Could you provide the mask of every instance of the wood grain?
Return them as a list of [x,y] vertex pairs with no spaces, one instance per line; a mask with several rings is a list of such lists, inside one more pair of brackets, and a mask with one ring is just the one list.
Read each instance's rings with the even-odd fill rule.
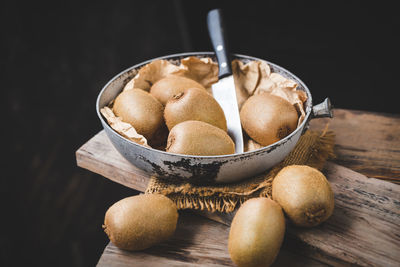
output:
[[[332,186],[335,196],[335,209],[331,218],[322,225],[309,229],[294,227],[288,222],[287,227],[286,238],[279,257],[276,263],[278,267],[285,260],[285,265],[297,263],[295,266],[342,265],[377,266],[397,266],[400,262],[400,255],[397,251],[400,247],[400,186],[375,179],[368,179],[363,175],[333,163],[328,163],[324,171]],[[137,257],[145,261],[157,262],[170,264],[171,257],[180,263],[187,262],[188,266],[195,264],[207,265],[230,266],[229,256],[226,249],[230,221],[233,219],[234,214],[202,213],[203,216],[209,216],[213,220],[221,222],[220,224],[189,214],[184,213],[180,217],[177,232],[173,238],[164,244],[150,249],[144,252],[125,252],[117,249],[112,244],[108,245],[99,263],[106,265],[110,262],[122,261],[122,265]],[[209,253],[213,253],[213,261],[209,261]],[[127,257],[116,257],[121,254]]]
[[400,183],[400,115],[377,113],[360,111],[339,109],[334,109],[334,119],[316,119],[311,121],[310,125],[311,129],[322,129],[329,123],[329,129],[334,131],[336,135],[336,140],[335,153],[338,155],[334,162],[370,177],[387,180],[396,183]]
[[[174,236],[168,241],[141,252],[130,252],[118,249],[111,243],[106,247],[102,256],[99,261],[98,266],[192,266],[234,266],[229,256],[227,248],[229,229],[227,226],[198,216],[186,211],[181,211],[176,232]],[[282,249],[275,262],[274,266],[289,266],[296,262],[297,266],[327,266],[316,260],[299,255],[286,249],[289,241],[285,240]]]
[[400,262],[400,255],[399,251],[400,245],[400,204],[399,200],[400,192],[400,186],[375,179],[368,179],[363,175],[333,163],[328,163],[324,172],[330,182],[335,195],[335,210],[330,219],[319,227],[308,229],[289,227],[287,232],[290,236],[315,249],[311,257],[318,259],[330,264],[334,264],[339,261],[364,266],[398,266]]
[[[341,163],[365,173],[374,175],[380,178],[397,180],[399,154],[398,150],[400,137],[400,131],[396,132],[398,117],[372,113],[361,113],[357,111],[335,110],[336,118],[330,121],[329,128],[335,131],[337,136],[336,147],[337,157],[334,162],[329,162],[324,171],[331,184],[335,194],[335,211],[331,218],[321,226],[310,229],[293,228],[289,222],[285,242],[280,255],[296,254],[286,258],[286,264],[311,261],[304,265],[322,265],[399,266],[400,262],[400,234],[400,186],[393,183],[368,178],[364,175],[337,164]],[[203,213],[201,214],[224,224],[218,224],[191,214],[182,216],[175,237],[160,248],[156,247],[140,253],[122,252],[109,243],[98,265],[112,263],[116,265],[135,261],[144,263],[148,260],[177,266],[190,264],[217,265],[231,265],[226,249],[227,231],[234,214]],[[142,191],[147,187],[148,174],[130,165],[114,148],[103,131],[94,137],[77,151],[77,162],[79,166],[89,169],[126,186]],[[314,120],[311,125],[312,129],[324,128],[327,120]],[[180,258],[181,244],[187,249],[183,254],[189,258]],[[198,248],[200,240],[205,240],[205,249]],[[389,139],[384,131],[391,131]],[[214,261],[208,261],[211,253]],[[385,168],[385,172],[379,172],[380,168]],[[366,144],[371,137],[375,139]],[[192,258],[186,255],[197,255]],[[373,122],[379,126],[374,128]],[[354,159],[348,161],[343,159]]]
[[[197,266],[200,264],[210,266],[231,266],[232,264],[227,251],[227,239],[229,232],[227,226],[187,213],[181,212],[178,223],[177,229],[174,236],[166,242],[163,243],[141,252],[129,252],[118,249],[110,243],[106,248],[102,257],[99,262],[98,266],[125,266],[134,264],[134,266],[147,266],[151,261],[151,266]],[[115,255],[122,255],[125,257],[118,257]]]
[[124,159],[113,146],[103,130],[97,134],[81,147],[76,153],[77,165],[108,178],[123,185],[143,192],[147,187],[149,179],[149,174],[134,166]]

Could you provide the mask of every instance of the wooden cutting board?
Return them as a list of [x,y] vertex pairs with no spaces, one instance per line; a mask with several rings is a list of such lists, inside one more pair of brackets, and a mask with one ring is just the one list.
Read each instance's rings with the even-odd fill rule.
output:
[[[330,121],[330,128],[336,132],[337,138],[336,152],[338,158],[333,162],[328,162],[324,171],[335,193],[335,211],[331,218],[322,225],[309,229],[298,228],[288,224],[285,240],[275,265],[316,266],[329,265],[394,266],[400,266],[400,185],[372,178],[368,178],[364,174],[396,182],[400,181],[400,127],[400,116],[345,110],[335,110],[335,118]],[[110,243],[106,248],[99,262],[99,266],[131,265],[135,262],[138,266],[149,264],[153,266],[162,265],[189,266],[193,265],[232,266],[227,249],[228,228],[234,214],[204,213],[200,214],[215,221],[212,221],[184,211],[180,217],[176,235],[169,241],[142,252],[126,252],[118,249]],[[76,152],[78,165],[131,188],[141,191],[145,190],[150,176],[128,163],[114,148],[102,130]],[[323,128],[328,120],[314,120],[310,128],[317,129]]]

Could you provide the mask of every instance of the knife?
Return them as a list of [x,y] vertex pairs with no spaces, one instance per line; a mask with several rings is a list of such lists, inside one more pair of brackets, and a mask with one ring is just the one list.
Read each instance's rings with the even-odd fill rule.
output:
[[220,9],[212,9],[207,16],[207,23],[210,39],[217,58],[219,69],[219,81],[212,85],[212,92],[215,99],[220,105],[224,112],[227,122],[228,133],[235,143],[235,153],[243,153],[243,137],[238,106],[237,102],[235,86],[232,71],[231,61],[227,46],[222,16]]

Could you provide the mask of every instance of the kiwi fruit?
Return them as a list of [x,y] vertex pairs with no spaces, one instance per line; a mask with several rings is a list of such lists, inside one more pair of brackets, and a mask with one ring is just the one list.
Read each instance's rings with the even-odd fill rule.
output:
[[197,88],[189,88],[178,94],[168,101],[165,107],[164,116],[167,127],[171,130],[178,123],[189,120],[196,120],[205,122],[220,128],[225,131],[227,131],[227,122],[223,110],[215,99],[205,91]]
[[171,130],[168,137],[166,151],[173,153],[191,155],[200,155],[207,156],[218,155],[233,154],[235,151],[235,147],[234,143],[227,133],[219,128],[207,123],[200,121],[184,121],[174,126]]
[[304,165],[291,165],[282,169],[275,177],[272,184],[272,198],[280,204],[288,217],[295,225],[305,227],[312,227],[318,225],[326,220],[332,215],[334,208],[334,194],[328,181],[324,175],[317,169]]
[[233,219],[230,230],[228,244],[228,248],[232,261],[238,266],[252,267],[269,266],[273,263],[280,250],[283,241],[285,230],[285,219],[281,207],[273,200],[261,197],[247,200],[238,210]]
[[168,100],[172,98],[173,96],[178,94],[182,92],[188,88],[197,88],[206,91],[206,89],[202,85],[195,81],[191,79],[181,76],[173,75],[169,75],[154,83],[150,89],[150,93],[164,105],[166,104]]
[[178,217],[177,207],[168,197],[158,194],[144,194],[125,198],[112,205],[106,212],[103,227],[111,242],[119,248],[132,251],[143,250],[168,239],[174,234],[176,228]]
[[288,135],[296,129],[298,121],[298,114],[294,106],[286,100],[280,97],[267,93],[262,93],[260,94],[254,95],[247,99],[241,108],[240,115],[242,126],[246,133],[257,142],[264,146],[266,146],[276,142]]
[[123,121],[131,124],[139,134],[143,135],[149,142],[154,135],[164,123],[163,114],[163,105],[149,93],[140,89],[129,89],[131,90],[126,90],[119,94],[116,98],[113,105],[113,111],[117,117],[121,117]]

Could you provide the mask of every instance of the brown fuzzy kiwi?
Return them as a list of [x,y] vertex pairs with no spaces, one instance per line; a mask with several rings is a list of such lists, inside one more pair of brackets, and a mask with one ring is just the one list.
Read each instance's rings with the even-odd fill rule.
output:
[[200,121],[185,121],[174,126],[169,133],[166,151],[173,153],[191,155],[200,155],[207,156],[218,155],[233,154],[235,151],[235,147],[234,143],[227,133],[219,128],[207,123]]
[[173,96],[178,94],[182,92],[188,88],[197,88],[206,91],[206,90],[202,85],[195,81],[191,79],[181,76],[173,75],[169,75],[164,78],[160,79],[160,80],[153,84],[150,90],[150,93],[164,105],[166,105],[167,101],[173,97]]
[[167,102],[164,112],[164,116],[167,127],[171,130],[178,123],[189,120],[196,120],[205,122],[220,128],[225,131],[227,131],[227,122],[223,110],[215,99],[209,94],[206,91],[195,88],[189,88],[175,96]]
[[298,121],[298,115],[295,107],[286,100],[280,97],[267,93],[262,93],[257,95],[254,95],[247,99],[241,109],[240,114],[241,121],[243,128],[250,137],[262,145],[266,146],[276,142],[288,135],[296,129]]
[[177,207],[168,197],[158,194],[144,194],[125,198],[117,202],[110,207],[106,213],[103,227],[111,242],[119,248],[132,251],[143,250],[168,239],[174,234],[176,228],[178,217]]
[[151,95],[145,91],[140,89],[132,89],[124,91],[118,95],[114,102],[113,109],[116,116],[121,117],[123,121],[131,124],[139,134],[143,135],[149,142],[154,135],[164,124],[163,113],[163,105]]
[[270,266],[274,261],[279,252],[283,241],[285,230],[285,219],[281,208],[277,203],[270,199],[264,198],[254,198],[246,201],[239,209],[232,222],[229,235],[228,248],[232,261],[239,267],[243,266],[247,267],[258,266]]
[[305,165],[292,165],[284,168],[277,174],[272,183],[272,198],[280,204],[285,212],[285,213],[294,224],[305,227],[312,227],[317,225],[328,219],[332,215],[334,208],[334,194],[328,181],[322,173],[316,169]]

